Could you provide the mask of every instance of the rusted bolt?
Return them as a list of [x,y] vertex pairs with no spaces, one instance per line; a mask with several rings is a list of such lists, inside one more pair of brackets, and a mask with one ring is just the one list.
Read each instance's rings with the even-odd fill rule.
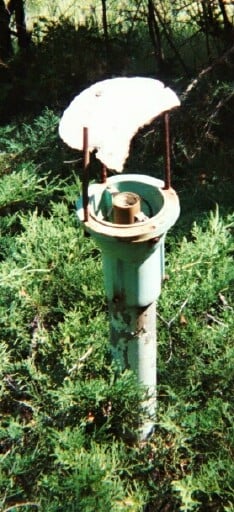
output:
[[159,242],[160,241],[160,237],[155,237],[151,239],[150,239],[149,243],[153,245]]

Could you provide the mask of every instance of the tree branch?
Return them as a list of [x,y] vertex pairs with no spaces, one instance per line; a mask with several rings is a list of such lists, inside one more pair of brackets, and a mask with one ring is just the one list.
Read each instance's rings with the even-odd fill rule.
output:
[[214,62],[199,73],[197,77],[192,80],[187,87],[184,92],[181,96],[182,101],[186,101],[188,96],[191,92],[200,82],[204,77],[208,74],[217,66],[223,63],[228,60],[230,56],[234,53],[234,45],[229,49],[220,57],[214,60]]

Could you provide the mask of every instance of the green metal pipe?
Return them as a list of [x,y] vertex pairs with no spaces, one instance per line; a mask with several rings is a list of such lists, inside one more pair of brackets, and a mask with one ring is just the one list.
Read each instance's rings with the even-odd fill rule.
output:
[[157,353],[156,338],[156,301],[145,307],[138,307],[128,306],[121,300],[109,301],[110,333],[110,340],[113,357],[117,364],[120,370],[131,369],[137,377],[138,382],[145,387],[147,397],[145,401],[142,405],[145,416],[143,423],[139,424],[138,437],[140,440],[145,439],[153,432],[155,422],[156,400],[156,378],[157,373],[156,362]]
[[[89,216],[87,222],[84,217],[82,197],[78,203],[78,218],[85,228],[92,236],[101,250],[103,265],[104,282],[106,295],[109,307],[110,325],[110,342],[113,356],[121,370],[129,368],[136,374],[139,384],[144,386],[147,392],[147,398],[143,405],[147,417],[139,427],[138,439],[146,439],[154,429],[156,402],[156,376],[157,372],[156,363],[157,358],[156,341],[156,303],[161,291],[161,285],[164,275],[164,245],[166,233],[178,218],[180,209],[178,197],[172,188],[164,189],[164,182],[145,175],[132,174],[114,176],[107,179],[106,183],[89,185]],[[140,196],[140,211],[127,212],[123,209],[132,202],[138,204],[137,196]],[[112,211],[116,206],[115,197],[117,197],[117,224],[116,213]]]

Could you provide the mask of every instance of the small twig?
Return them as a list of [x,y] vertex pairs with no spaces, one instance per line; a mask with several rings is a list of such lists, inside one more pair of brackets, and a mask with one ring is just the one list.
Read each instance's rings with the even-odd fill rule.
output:
[[44,273],[48,273],[52,271],[54,269],[35,269],[29,268],[28,269],[29,265],[26,266],[18,269],[16,269],[11,272],[6,276],[3,277],[0,281],[0,286],[3,285],[7,285],[5,284],[9,282],[12,283],[14,279],[23,274]]
[[9,449],[3,454],[1,454],[1,464],[5,458],[10,454],[12,450],[10,449]]
[[181,313],[187,304],[188,300],[188,297],[182,304],[180,308],[175,315],[168,323],[169,328],[170,328],[172,324],[173,324],[176,319]]
[[187,304],[189,299],[190,298],[186,298],[184,302],[182,304],[179,309],[174,316],[169,321],[165,320],[162,316],[157,313],[158,318],[167,326],[169,337],[169,346],[170,352],[169,357],[166,361],[166,365],[167,364],[169,363],[171,359],[173,354],[172,339],[170,331],[172,325],[175,321],[176,319],[181,313]]
[[79,159],[70,160],[66,160],[62,162],[65,164],[70,164],[77,163],[82,161],[82,158],[78,158]]
[[93,350],[93,349],[92,345],[86,352],[86,353],[81,356],[78,360],[77,362],[72,368],[68,370],[69,375],[70,374],[75,371],[81,369],[82,365],[83,367],[82,362],[83,362],[90,356]]
[[187,269],[187,268],[191,268],[191,267],[195,266],[201,262],[201,257],[200,259],[194,262],[189,263],[183,266],[178,269],[178,267],[177,267],[173,270],[171,270],[172,274],[174,272],[176,272]]
[[185,101],[190,93],[197,85],[203,78],[206,75],[212,71],[218,65],[226,61],[229,57],[234,51],[234,44],[231,48],[226,51],[223,55],[216,59],[215,59],[213,63],[201,71],[196,78],[193,79],[189,84],[182,95],[181,94],[181,98],[184,102]]
[[167,364],[171,361],[173,353],[173,349],[172,338],[170,333],[170,329],[169,332],[169,347],[170,351],[168,359],[166,360],[166,364]]
[[217,319],[212,315],[208,313],[206,315],[208,319],[212,320],[215,323],[224,327],[227,327],[227,325],[221,321]]
[[229,94],[224,98],[219,101],[216,106],[215,110],[209,117],[204,127],[204,130],[206,137],[209,135],[210,130],[210,126],[214,120],[218,115],[220,111],[225,104],[229,102],[229,101],[234,95],[234,91],[230,91],[232,92]]
[[233,309],[232,306],[229,305],[224,295],[220,292],[219,294],[219,298],[222,303],[225,309],[226,308],[231,310]]
[[20,503],[16,503],[12,505],[11,506],[4,509],[3,512],[8,512],[17,508],[28,506],[32,506],[37,508],[38,510],[40,506],[38,503],[32,502],[22,502]]

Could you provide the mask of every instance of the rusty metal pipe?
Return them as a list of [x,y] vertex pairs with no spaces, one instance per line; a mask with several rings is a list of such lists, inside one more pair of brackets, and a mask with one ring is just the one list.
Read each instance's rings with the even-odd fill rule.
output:
[[168,190],[171,186],[171,160],[170,139],[170,129],[169,116],[169,112],[165,112],[163,118],[164,116],[164,126],[165,146],[165,154],[164,158],[165,162],[165,182],[164,189]]
[[114,223],[121,224],[132,224],[136,221],[135,217],[140,211],[140,195],[130,192],[122,192],[115,195],[113,199],[113,211]]
[[157,373],[156,362],[157,357],[156,336],[156,301],[145,307],[129,306],[125,303],[124,299],[116,297],[114,300],[109,302],[110,328],[110,338],[112,353],[115,360],[120,370],[131,369],[137,377],[138,383],[144,386],[147,393],[146,399],[142,405],[146,415],[141,424],[139,423],[137,436],[139,440],[143,440],[150,436],[154,430],[156,409],[156,377]]
[[107,179],[107,168],[103,163],[102,168],[101,177],[101,181],[102,183],[106,183]]
[[82,186],[83,204],[84,222],[87,222],[89,217],[88,206],[89,201],[88,194],[89,177],[89,173],[88,169],[90,161],[90,153],[88,147],[88,128],[84,126],[83,131],[83,175]]

